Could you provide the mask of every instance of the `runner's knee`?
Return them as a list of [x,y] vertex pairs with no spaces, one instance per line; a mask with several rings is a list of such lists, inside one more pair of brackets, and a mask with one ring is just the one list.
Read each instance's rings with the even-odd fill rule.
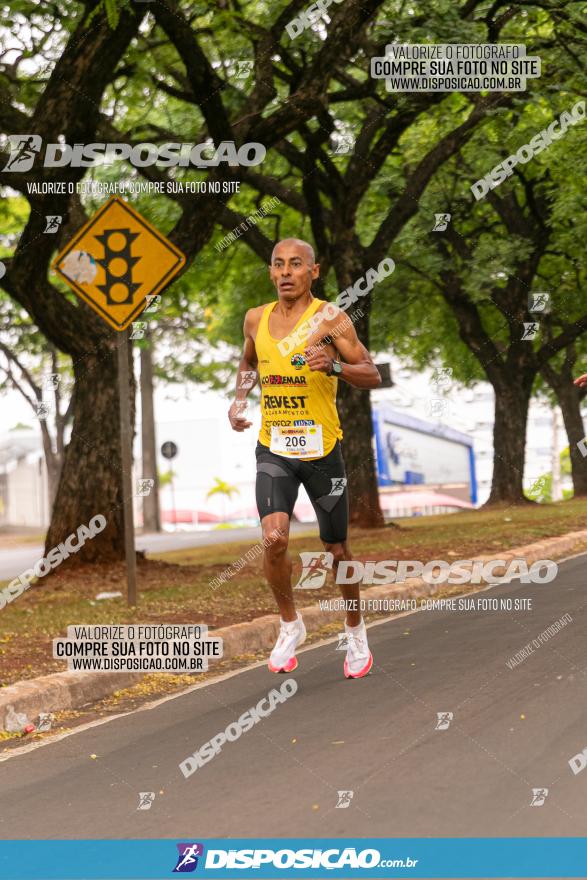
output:
[[348,558],[348,554],[345,549],[344,545],[341,543],[328,543],[324,542],[324,549],[332,554],[334,567],[336,568],[340,562],[345,560]]
[[274,561],[283,556],[287,550],[289,537],[287,533],[279,533],[276,531],[272,533],[268,533],[265,545],[265,555],[269,560]]

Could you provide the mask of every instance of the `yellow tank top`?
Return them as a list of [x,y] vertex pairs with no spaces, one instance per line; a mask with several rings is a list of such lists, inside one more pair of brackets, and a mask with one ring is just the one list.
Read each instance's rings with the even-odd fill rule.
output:
[[262,395],[261,400],[262,422],[258,440],[277,454],[290,458],[312,460],[328,455],[343,435],[336,407],[337,378],[328,376],[322,372],[309,370],[304,355],[307,337],[311,331],[306,322],[318,309],[323,300],[314,299],[288,336],[281,340],[273,338],[269,331],[269,317],[278,301],[266,306],[262,314],[255,342]]

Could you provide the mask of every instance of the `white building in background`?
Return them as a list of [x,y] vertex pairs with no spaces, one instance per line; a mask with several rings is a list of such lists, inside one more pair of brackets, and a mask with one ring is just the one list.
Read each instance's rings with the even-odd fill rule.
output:
[[[401,367],[401,363],[392,359],[392,375],[396,384],[394,388],[373,392],[371,400],[376,401],[382,397],[390,402],[394,408],[431,422],[436,418],[430,413],[440,408],[436,401],[446,400],[446,409],[436,417],[438,422],[474,439],[475,463],[477,482],[477,504],[484,504],[490,493],[493,469],[493,447],[494,393],[491,385],[485,381],[470,389],[462,389],[453,384],[446,387],[435,381],[433,371],[414,373]],[[529,491],[538,477],[552,470],[553,438],[553,412],[550,405],[531,399],[526,436],[524,487]],[[561,428],[558,438],[559,452],[569,444],[566,434]],[[562,489],[572,489],[571,477],[565,477],[562,485]],[[583,409],[583,418],[587,417],[587,409]]]
[[36,426],[28,430],[21,429],[0,434],[0,526],[16,526],[28,528],[45,528],[49,521],[49,504],[47,475],[40,432]]
[[[371,392],[374,412],[382,414],[383,435],[379,448],[374,440],[386,509],[390,515],[397,515],[386,494],[430,488],[461,500],[464,507],[470,498],[476,506],[484,503],[489,495],[493,463],[493,392],[489,383],[481,383],[472,390],[460,390],[445,377],[440,382],[432,371],[410,372],[392,359],[392,376],[396,386]],[[251,401],[249,416],[254,426],[241,434],[230,430],[227,414],[231,396],[190,386],[160,386],[156,391],[157,443],[159,451],[164,441],[172,441],[178,446],[178,454],[171,462],[159,454],[158,469],[162,475],[173,469],[173,483],[160,488],[160,500],[164,521],[171,521],[173,509],[184,526],[206,527],[206,520],[220,521],[229,516],[243,522],[256,523],[255,490],[255,449],[260,421],[259,405]],[[6,431],[0,435],[0,526],[45,527],[49,521],[46,473],[39,428],[26,405],[15,392],[1,398],[4,427],[20,422],[31,424],[31,430]],[[552,410],[548,406],[532,401],[528,423],[524,485],[528,490],[539,476],[552,469]],[[140,422],[135,433],[135,479],[153,476],[142,472],[140,457]],[[302,520],[313,519],[313,512],[302,488],[296,513]],[[217,478],[235,489],[231,497],[217,494],[207,498]],[[381,449],[388,458],[388,482],[381,479],[385,464],[381,459]],[[476,492],[471,493],[471,450],[473,454]],[[141,523],[141,500],[135,499],[136,522]],[[563,430],[559,436],[559,450],[568,444]],[[573,488],[568,478],[562,488]]]

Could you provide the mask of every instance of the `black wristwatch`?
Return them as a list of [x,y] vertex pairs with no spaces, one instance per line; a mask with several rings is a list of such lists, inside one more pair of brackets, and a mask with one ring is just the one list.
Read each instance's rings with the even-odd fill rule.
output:
[[341,376],[343,368],[341,363],[337,360],[333,358],[331,369],[329,375]]

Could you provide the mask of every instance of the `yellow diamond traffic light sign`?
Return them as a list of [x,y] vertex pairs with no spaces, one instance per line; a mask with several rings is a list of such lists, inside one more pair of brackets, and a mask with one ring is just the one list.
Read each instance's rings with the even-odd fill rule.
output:
[[180,270],[186,262],[185,255],[123,200],[115,196],[103,205],[59,254],[51,266],[65,282],[106,321],[116,330],[123,331],[143,311],[148,296],[157,294]]

